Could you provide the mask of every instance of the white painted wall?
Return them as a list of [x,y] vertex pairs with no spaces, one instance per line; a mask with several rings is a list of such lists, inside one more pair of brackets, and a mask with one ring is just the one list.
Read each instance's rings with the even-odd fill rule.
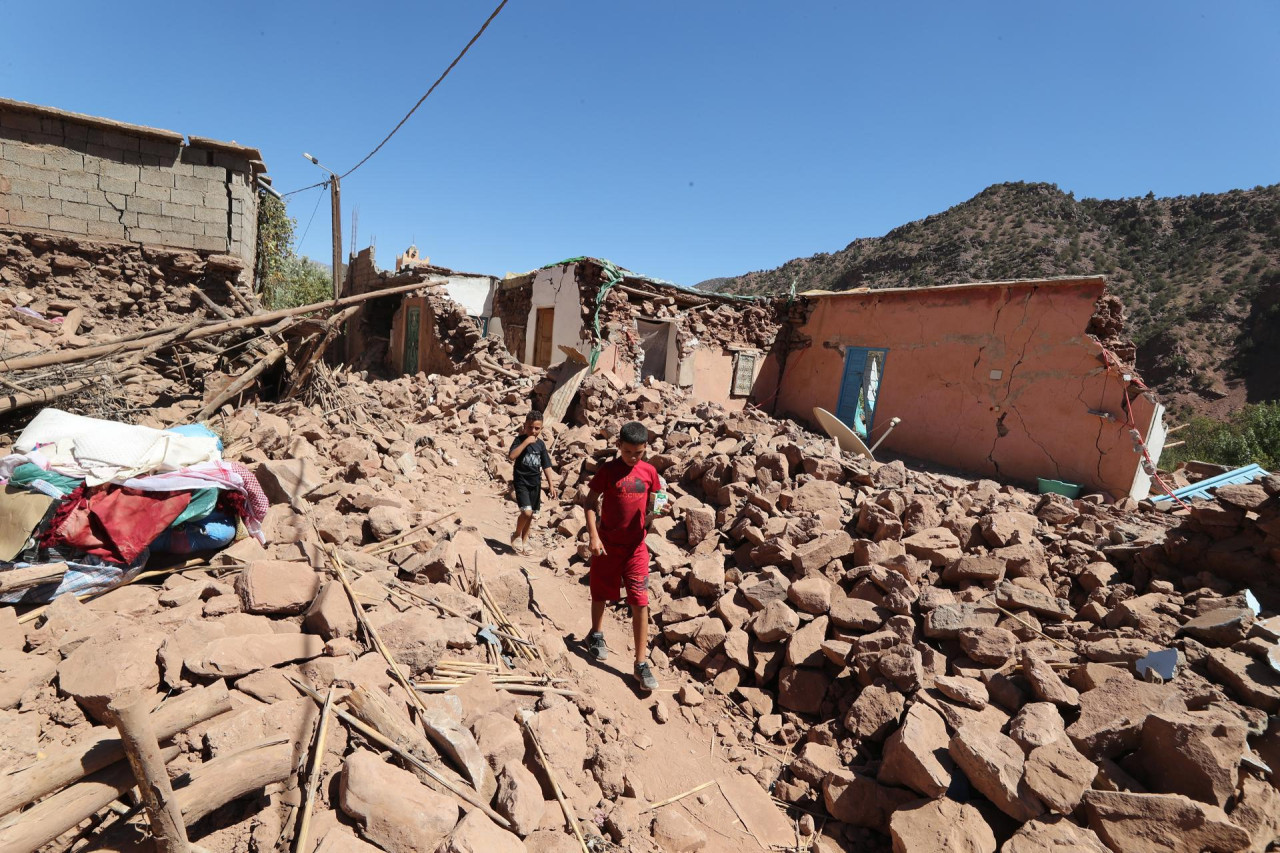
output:
[[[1167,428],[1163,418],[1166,408],[1161,404],[1157,404],[1154,410],[1151,423],[1145,433],[1145,440],[1149,454],[1153,463],[1158,465],[1167,437]],[[1134,500],[1142,500],[1148,497],[1151,491],[1152,480],[1139,463],[1129,495]]]
[[446,279],[445,289],[451,299],[463,307],[469,316],[477,318],[486,318],[492,316],[492,295],[496,287],[496,279],[486,276],[482,277],[468,276],[451,276]]
[[574,273],[575,265],[562,265],[537,271],[532,285],[531,308],[526,324],[525,351],[521,360],[528,364],[532,364],[537,334],[537,308],[554,307],[551,365],[558,364],[566,358],[559,346],[580,347],[583,326],[579,292]]

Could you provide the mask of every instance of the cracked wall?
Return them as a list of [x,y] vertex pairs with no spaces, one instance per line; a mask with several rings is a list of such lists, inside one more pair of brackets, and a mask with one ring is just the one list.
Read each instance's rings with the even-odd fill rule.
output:
[[263,169],[258,151],[235,144],[193,137],[187,142],[181,133],[137,126],[0,99],[0,228],[44,231],[94,239],[236,255],[252,270],[256,262],[257,176]]
[[888,348],[871,439],[876,440],[892,417],[902,418],[881,449],[977,474],[1033,484],[1038,476],[1076,483],[1115,496],[1145,497],[1148,484],[1126,422],[1125,391],[1129,386],[1134,418],[1143,437],[1158,429],[1159,408],[1154,399],[1126,383],[1120,366],[1107,367],[1100,342],[1087,333],[1105,289],[1105,279],[1094,278],[974,284],[920,289],[896,289],[812,296],[807,317],[797,322],[795,331],[817,343],[789,354],[777,402],[777,412],[811,422],[813,407],[836,410],[843,367],[842,346]]

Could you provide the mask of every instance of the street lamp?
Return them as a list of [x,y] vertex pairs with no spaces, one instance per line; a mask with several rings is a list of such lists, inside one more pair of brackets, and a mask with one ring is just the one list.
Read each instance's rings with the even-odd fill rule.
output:
[[341,255],[342,251],[340,197],[340,176],[321,164],[317,158],[304,151],[303,156],[312,163],[330,174],[328,182],[331,189],[332,254],[332,269],[333,297],[336,301],[340,297],[341,285]]

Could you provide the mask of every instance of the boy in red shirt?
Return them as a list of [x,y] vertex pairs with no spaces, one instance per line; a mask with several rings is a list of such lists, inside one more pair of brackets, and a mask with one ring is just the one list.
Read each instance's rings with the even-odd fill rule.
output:
[[618,456],[600,467],[590,482],[586,506],[586,523],[590,538],[591,633],[587,644],[596,659],[604,660],[609,654],[601,627],[607,602],[618,600],[622,587],[631,609],[635,650],[634,675],[645,692],[655,690],[658,685],[647,660],[649,552],[645,543],[653,496],[663,488],[656,468],[643,460],[649,433],[642,423],[629,422],[621,428],[617,442]]

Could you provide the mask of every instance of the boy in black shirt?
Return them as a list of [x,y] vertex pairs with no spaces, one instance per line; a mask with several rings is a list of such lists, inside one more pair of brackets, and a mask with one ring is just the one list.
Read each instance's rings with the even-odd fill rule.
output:
[[534,410],[529,413],[521,433],[515,438],[508,457],[513,463],[513,481],[517,505],[520,511],[515,531],[511,538],[511,546],[519,553],[527,552],[533,516],[539,511],[541,502],[541,478],[545,474],[548,492],[552,499],[557,499],[557,489],[550,476],[550,470],[554,465],[547,448],[540,438],[543,427],[543,415],[541,411]]

